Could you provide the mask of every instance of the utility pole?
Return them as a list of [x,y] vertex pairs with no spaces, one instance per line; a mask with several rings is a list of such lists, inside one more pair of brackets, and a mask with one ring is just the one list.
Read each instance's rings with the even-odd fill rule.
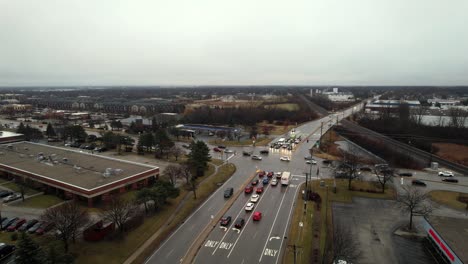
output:
[[320,139],[321,139],[323,132],[322,133],[323,129],[323,122],[322,120],[321,125],[320,131],[321,131],[320,135]]

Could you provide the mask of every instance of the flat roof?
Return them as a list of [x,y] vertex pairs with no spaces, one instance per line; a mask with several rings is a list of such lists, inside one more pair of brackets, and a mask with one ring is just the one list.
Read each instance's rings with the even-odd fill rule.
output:
[[[0,164],[31,173],[56,181],[82,189],[91,190],[148,171],[158,169],[158,167],[91,154],[70,149],[28,142],[19,142],[15,143],[0,145]],[[40,160],[41,153],[44,158]],[[110,173],[105,174],[106,170]]]
[[0,138],[6,138],[19,136],[23,136],[23,134],[13,133],[15,132],[4,131],[0,131]]
[[464,218],[458,218],[435,216],[431,216],[427,218],[429,222],[435,229],[455,253],[464,263],[468,263],[468,250],[467,252],[468,244],[468,219]]

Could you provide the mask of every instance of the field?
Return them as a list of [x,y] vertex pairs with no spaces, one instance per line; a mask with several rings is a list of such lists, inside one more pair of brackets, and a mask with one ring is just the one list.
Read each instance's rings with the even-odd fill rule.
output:
[[265,108],[274,108],[281,109],[289,111],[294,111],[299,110],[299,106],[298,104],[288,103],[281,103],[283,104],[266,105]]
[[434,143],[433,146],[438,149],[435,153],[436,155],[448,160],[467,166],[468,166],[468,146],[460,145],[461,144],[445,143]]

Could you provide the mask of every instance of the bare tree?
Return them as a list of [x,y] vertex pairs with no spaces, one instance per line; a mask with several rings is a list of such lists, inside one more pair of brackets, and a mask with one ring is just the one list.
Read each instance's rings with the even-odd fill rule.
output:
[[46,209],[41,218],[42,220],[50,223],[54,223],[55,227],[59,232],[59,238],[63,241],[66,253],[68,251],[68,245],[70,238],[74,243],[79,230],[83,227],[89,223],[89,215],[87,211],[79,206],[76,202],[68,202],[58,206]]
[[386,192],[385,191],[385,185],[393,180],[394,170],[395,169],[389,168],[380,169],[375,167],[374,172],[377,177],[378,181],[380,184],[382,189],[382,193]]
[[421,106],[418,107],[413,109],[412,107],[411,112],[411,118],[415,124],[419,126],[420,125],[422,124],[422,120],[425,113],[427,109],[427,107],[421,105]]
[[182,169],[180,165],[176,165],[170,164],[172,165],[168,165],[164,170],[162,175],[168,179],[171,183],[174,187],[175,186],[178,178],[185,175],[181,172]]
[[106,220],[111,221],[116,225],[122,234],[125,229],[125,222],[138,213],[138,206],[132,201],[127,201],[122,198],[118,196],[113,198],[112,199],[108,208],[103,212],[101,214],[102,218]]
[[397,202],[397,206],[401,209],[403,213],[410,213],[409,229],[411,230],[413,226],[413,216],[415,215],[426,216],[430,214],[433,210],[433,206],[429,197],[427,193],[417,187],[409,186],[402,187],[403,191],[402,193],[398,195],[396,202]]
[[464,125],[465,121],[468,116],[468,111],[462,110],[464,109],[454,108],[450,108],[449,114],[450,118],[450,126],[456,128],[460,128],[464,127]]
[[360,249],[360,245],[359,240],[356,239],[349,225],[345,225],[340,223],[334,225],[333,230],[332,244],[330,244],[326,247],[332,247],[332,254],[331,263],[336,263],[340,260],[346,261],[348,263],[355,263],[361,258],[362,252]]
[[190,167],[186,165],[182,165],[181,167],[180,165],[180,176],[186,179],[186,184],[190,184],[189,182],[190,180],[193,176],[190,170]]
[[343,164],[342,164],[341,168],[345,168],[347,173],[346,176],[348,180],[348,190],[351,190],[351,186],[352,180],[353,180],[359,177],[358,170],[361,159],[359,155],[359,148],[355,145],[352,143],[348,143],[347,146],[347,150],[343,150],[342,153]]
[[176,145],[174,145],[169,151],[171,155],[173,155],[175,158],[177,162],[178,158],[179,157],[185,152],[181,149],[181,148]]

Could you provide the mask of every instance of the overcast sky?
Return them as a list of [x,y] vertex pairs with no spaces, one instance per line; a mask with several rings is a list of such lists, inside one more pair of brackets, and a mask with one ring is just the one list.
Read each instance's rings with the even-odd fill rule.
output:
[[21,85],[264,85],[272,84],[317,85],[468,85],[468,0],[437,1],[433,0],[239,0],[150,0],[146,1],[128,0],[123,1],[111,0],[0,0],[0,86]]

